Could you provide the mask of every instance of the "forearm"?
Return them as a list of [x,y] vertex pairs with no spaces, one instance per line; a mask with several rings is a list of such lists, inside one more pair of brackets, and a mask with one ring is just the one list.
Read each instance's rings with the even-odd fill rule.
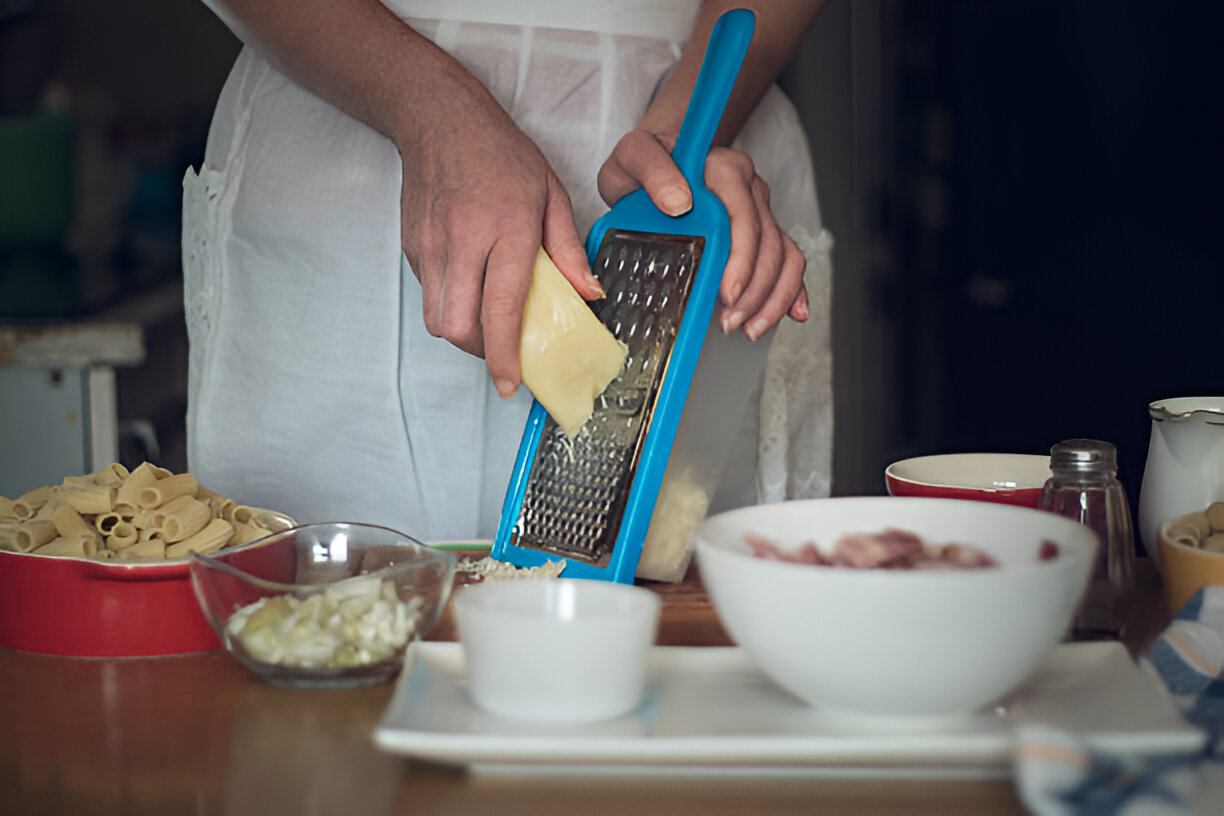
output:
[[404,23],[377,0],[205,0],[245,43],[255,48],[281,72],[311,92],[392,139],[400,147],[424,140],[422,130],[445,120],[444,110],[449,101],[476,98],[485,106],[497,106],[480,83],[455,60]]
[[756,15],[755,33],[714,141],[714,146],[726,146],[733,140],[768,88],[785,67],[804,33],[823,5],[824,0],[704,0],[692,36],[684,47],[681,57],[643,118],[640,127],[653,133],[675,137],[678,132],[704,56],[710,32],[718,17],[732,8],[750,8]]
[[404,170],[400,194],[400,242],[410,268],[420,282],[424,325],[429,332],[476,356],[483,356],[499,392],[508,398],[520,383],[519,353],[523,307],[541,246],[580,294],[589,299],[603,295],[591,274],[566,193],[542,152],[471,73],[375,0],[211,0],[221,16],[239,36],[300,85],[392,139],[402,158]]

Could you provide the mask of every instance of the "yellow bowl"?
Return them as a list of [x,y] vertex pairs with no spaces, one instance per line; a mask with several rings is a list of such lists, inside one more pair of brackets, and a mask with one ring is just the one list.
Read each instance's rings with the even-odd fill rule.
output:
[[1161,571],[1165,598],[1170,615],[1175,615],[1194,595],[1201,587],[1224,585],[1224,554],[1205,551],[1173,539],[1168,534],[1169,528],[1180,519],[1174,519],[1160,525],[1158,532]]

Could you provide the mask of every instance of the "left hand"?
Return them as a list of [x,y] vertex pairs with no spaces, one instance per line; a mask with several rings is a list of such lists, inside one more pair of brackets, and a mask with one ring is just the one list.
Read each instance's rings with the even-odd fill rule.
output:
[[[756,173],[751,157],[740,151],[725,147],[711,148],[704,169],[704,183],[726,206],[731,226],[731,248],[719,291],[723,309],[720,323],[725,334],[740,328],[749,339],[757,340],[787,315],[801,323],[808,318],[807,292],[802,281],[807,262],[800,248],[779,228],[770,208],[770,193],[767,183]],[[634,190],[643,187],[658,208],[669,215],[680,216],[692,208],[692,193],[685,178],[670,156],[676,137],[637,129],[623,136],[598,172],[597,185],[603,200],[610,205]]]

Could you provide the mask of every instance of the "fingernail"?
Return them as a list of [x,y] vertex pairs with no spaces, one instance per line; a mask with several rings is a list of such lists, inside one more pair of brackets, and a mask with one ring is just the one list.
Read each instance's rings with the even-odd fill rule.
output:
[[661,200],[661,209],[670,215],[675,216],[683,215],[691,209],[692,203],[690,195],[683,188],[673,187],[662,192],[660,196]]
[[797,305],[795,310],[796,312],[796,318],[800,323],[805,321],[810,317],[808,305],[806,301],[800,301]]
[[745,330],[745,333],[750,340],[755,341],[768,329],[768,322],[762,318],[750,324]]
[[495,380],[495,387],[502,398],[507,399],[513,396],[517,389],[517,385],[509,380],[501,379]]
[[724,333],[729,333],[733,331],[741,325],[745,317],[744,313],[738,312],[733,312],[724,316],[722,326]]
[[590,279],[592,286],[597,292],[597,298],[602,299],[606,297],[606,293],[600,284],[597,278],[592,275],[591,274]]

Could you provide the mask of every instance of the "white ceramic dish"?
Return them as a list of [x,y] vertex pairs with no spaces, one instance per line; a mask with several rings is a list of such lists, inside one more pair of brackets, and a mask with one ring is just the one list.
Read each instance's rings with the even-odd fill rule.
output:
[[1155,565],[1161,567],[1161,548],[1159,544],[1159,527],[1169,520],[1204,509],[1213,502],[1224,500],[1224,396],[1190,396],[1159,400],[1149,403],[1148,412],[1151,419],[1151,434],[1139,491],[1136,534],[1140,536],[1145,549]]
[[1184,722],[1163,689],[1137,667],[1118,643],[1063,644],[1055,648],[1028,682],[1000,707],[917,727],[905,721],[847,717],[806,705],[776,686],[736,647],[654,647],[650,655],[647,697],[637,709],[617,719],[579,726],[530,722],[493,715],[474,705],[468,693],[464,654],[458,643],[418,642],[411,646],[395,693],[372,737],[383,751],[444,763],[476,766],[478,770],[525,772],[704,772],[855,774],[867,771],[884,775],[1005,775],[1009,772],[1012,727],[1020,722],[1049,722],[1075,731],[1097,749],[1161,755],[1202,750],[1204,735]]
[[[784,502],[743,508],[711,516],[697,526],[694,537],[698,566],[713,606],[731,638],[780,684],[814,704],[850,712],[920,717],[976,710],[1018,687],[1067,631],[1091,569],[1099,539],[1090,528],[1054,513],[987,502],[912,497],[852,497]],[[791,563],[756,556],[746,538],[752,536],[770,540],[783,554],[797,551],[807,541],[828,554],[844,534],[880,533],[890,527],[918,535],[927,545],[969,544],[991,555],[998,565],[980,569],[854,569]],[[1057,543],[1057,556],[1044,561],[1040,554],[1045,541]]]
[[481,707],[496,714],[549,722],[588,722],[621,716],[641,703],[645,687],[647,657],[655,641],[661,606],[660,595],[640,587],[602,581],[563,578],[549,581],[495,581],[463,586],[456,591],[452,603],[465,654],[471,695]]

